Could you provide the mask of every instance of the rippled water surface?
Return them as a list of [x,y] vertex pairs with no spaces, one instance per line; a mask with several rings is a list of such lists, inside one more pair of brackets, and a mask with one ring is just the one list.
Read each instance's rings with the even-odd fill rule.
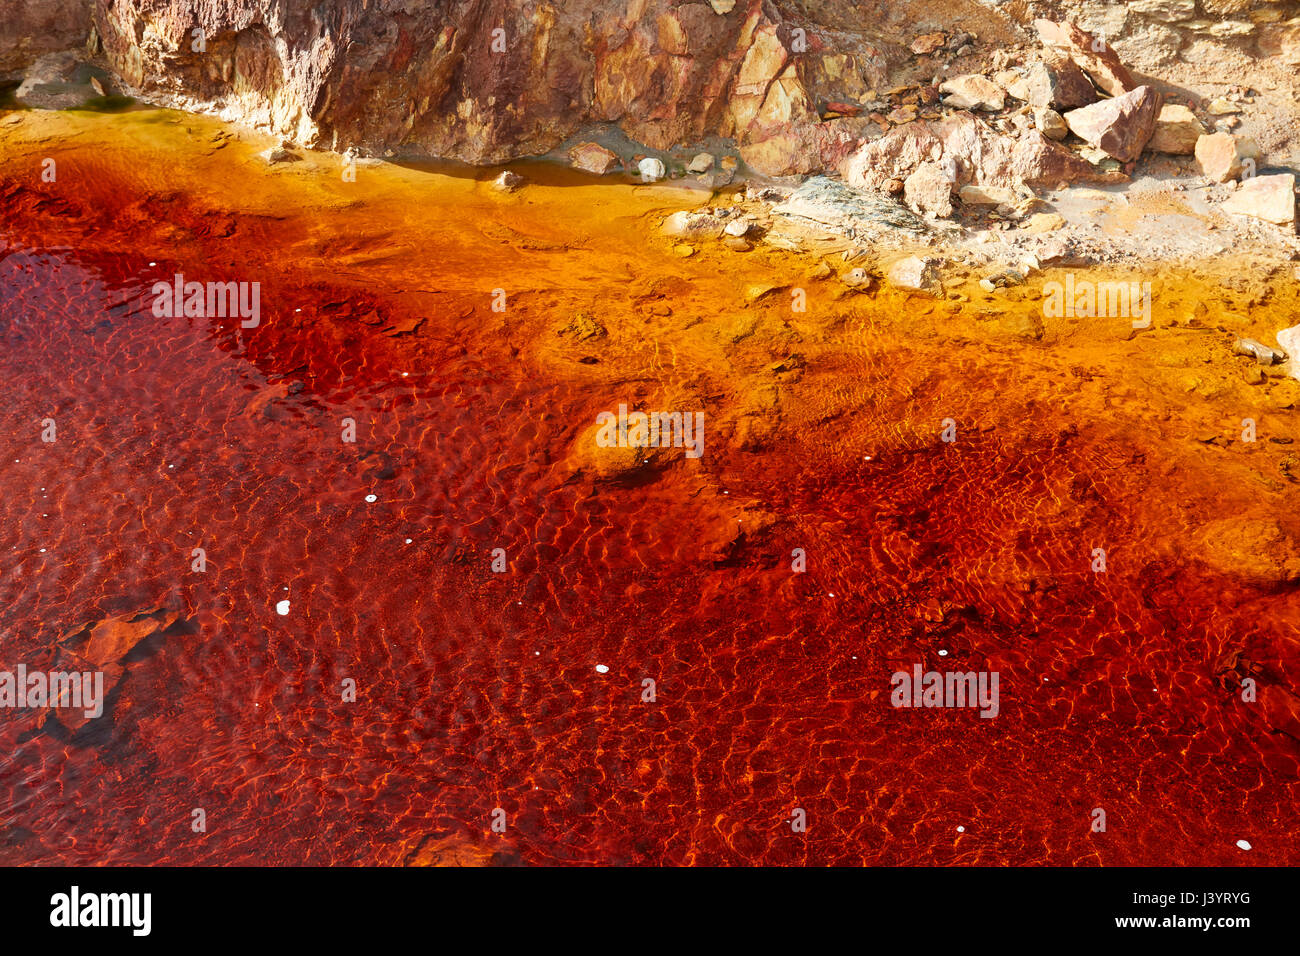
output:
[[[1133,383],[1080,346],[1069,355],[1007,336],[996,318],[965,334],[939,334],[933,302],[811,292],[808,315],[791,315],[785,291],[754,300],[746,284],[802,282],[811,262],[764,252],[679,258],[650,236],[653,211],[683,199],[561,177],[505,198],[471,177],[365,167],[353,195],[331,169],[264,173],[237,143],[210,151],[212,126],[153,118],[126,144],[97,118],[0,164],[0,667],[103,668],[113,689],[102,719],[31,710],[0,710],[0,861],[8,863],[1217,863],[1300,862],[1294,698],[1300,609],[1293,588],[1248,579],[1200,551],[1205,527],[1295,501],[1281,443],[1235,452],[1190,440],[1192,398]],[[618,406],[705,412],[707,450],[697,462],[673,448],[630,468],[592,450],[592,423]],[[1000,713],[891,707],[890,673],[924,668],[1000,672]],[[151,286],[180,272],[190,279],[260,282],[263,323],[153,315]],[[61,181],[42,185],[20,161],[54,149]],[[609,333],[583,340],[564,330],[576,312],[593,314]],[[1268,708],[1241,702],[1238,682],[1251,673],[1265,686]],[[938,441],[943,418],[958,424],[958,442]],[[1091,570],[1096,547],[1107,548],[1108,571]],[[1094,808],[1106,809],[1107,831],[1091,832]],[[808,832],[791,832],[794,809],[806,811]],[[794,548],[806,552],[807,573],[791,571]],[[773,372],[792,352],[806,365]]]

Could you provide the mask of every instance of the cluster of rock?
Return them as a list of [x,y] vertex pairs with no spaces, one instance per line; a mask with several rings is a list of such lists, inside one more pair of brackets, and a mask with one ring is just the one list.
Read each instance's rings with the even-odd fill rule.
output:
[[[862,10],[856,0],[823,0],[815,4],[726,0],[645,0],[613,8],[603,0],[367,0],[31,0],[20,5],[15,32],[50,29],[51,43],[83,47],[111,67],[125,88],[152,102],[213,112],[303,144],[342,151],[351,145],[375,154],[406,152],[489,164],[548,152],[593,125],[612,123],[653,152],[719,135],[734,140],[756,168],[775,173],[805,172],[825,166],[820,150],[808,146],[819,137],[829,156],[856,143],[850,129],[823,124],[817,106],[830,97],[862,94],[880,84],[889,64],[881,46],[835,24],[855,24]],[[7,51],[10,70],[24,68],[41,49]],[[56,32],[49,23],[62,11],[68,20]]]
[[663,156],[649,156],[637,151],[627,158],[597,142],[585,141],[575,144],[566,151],[568,162],[573,168],[599,176],[621,173],[631,176],[637,181],[645,183],[657,182],[669,177],[676,179],[689,175],[694,176],[698,183],[712,190],[731,183],[739,164],[737,158],[731,154],[718,157],[711,153],[702,151],[695,152],[675,150],[663,151]]
[[[926,111],[863,145],[840,165],[845,180],[853,186],[900,196],[917,214],[939,219],[953,216],[956,202],[966,207],[988,207],[1004,218],[1025,219],[1038,211],[1034,187],[1055,188],[1075,183],[1124,181],[1144,152],[1194,156],[1202,174],[1214,183],[1243,178],[1241,189],[1225,203],[1224,209],[1295,229],[1295,179],[1291,174],[1254,176],[1260,152],[1254,141],[1227,131],[1209,132],[1189,106],[1166,102],[1154,86],[1138,83],[1112,47],[1074,24],[1039,20],[1034,23],[1044,47],[1040,57],[992,73],[955,76],[916,98]],[[1208,104],[1210,114],[1240,112],[1238,105],[1224,98]],[[933,34],[917,38],[923,50],[932,42]]]
[[[958,169],[959,184],[1000,187],[1107,179],[1136,157],[1154,111],[1148,151],[1186,151],[1199,123],[1189,110],[1140,91],[1114,49],[1071,24],[1039,24],[1045,55],[995,72],[890,84],[890,78],[946,70],[1018,41],[1021,4],[961,5],[951,16],[962,28],[914,35],[907,25],[934,12],[925,4],[894,0],[644,0],[612,8],[602,0],[171,0],[24,0],[0,29],[0,71],[12,70],[37,53],[75,41],[115,70],[122,89],[165,104],[209,110],[304,145],[381,154],[421,154],[489,164],[549,152],[598,124],[613,124],[642,147],[642,155],[607,157],[587,148],[574,163],[584,168],[617,168],[647,179],[642,159],[663,161],[666,174],[705,175],[728,170],[689,171],[665,152],[717,136],[735,141],[738,158],[759,174],[782,176],[838,171],[869,142],[915,122],[937,123],[945,112],[968,110],[980,125],[955,119],[932,134],[957,137],[982,151],[977,175]],[[1262,4],[1223,0],[1136,0],[1127,4],[1092,0],[1077,7],[1119,24],[1124,41],[1145,63],[1203,42],[1252,45],[1273,64],[1300,63],[1300,23],[1293,0]],[[948,172],[927,166],[913,193]],[[1056,148],[1073,132],[1088,149]]]

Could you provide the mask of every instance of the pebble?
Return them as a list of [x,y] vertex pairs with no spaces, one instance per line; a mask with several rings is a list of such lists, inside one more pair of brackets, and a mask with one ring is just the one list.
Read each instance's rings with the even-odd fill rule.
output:
[[851,288],[858,288],[871,283],[871,276],[864,268],[858,267],[845,274],[842,281]]
[[595,668],[598,673],[604,674],[609,672],[609,666],[602,664],[598,664]]
[[377,501],[377,496],[373,494],[370,494],[365,497],[365,501],[369,503],[373,503],[373,502]]
[[286,600],[282,600],[277,603],[275,608],[277,613],[282,616],[286,616],[289,614],[290,606],[290,601]]
[[1252,845],[1247,841],[1243,839],[1236,841],[1236,846],[1240,849],[1247,851],[1252,850]]

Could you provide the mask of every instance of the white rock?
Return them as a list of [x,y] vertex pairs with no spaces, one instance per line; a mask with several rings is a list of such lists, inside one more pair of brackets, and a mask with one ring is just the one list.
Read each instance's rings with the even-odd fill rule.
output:
[[511,171],[507,170],[501,173],[493,182],[493,188],[502,192],[512,192],[521,187],[524,183],[523,177]]
[[609,666],[602,664],[598,664],[595,668],[598,673],[604,674],[609,672]]
[[980,109],[990,111],[1002,110],[1005,103],[1005,93],[998,85],[978,74],[967,74],[950,79],[941,84],[939,88],[941,93],[948,94],[944,100],[945,104],[958,109]]
[[1223,203],[1223,209],[1228,212],[1249,216],[1294,230],[1296,222],[1295,175],[1289,173],[1257,176],[1245,180],[1237,191]]
[[289,615],[290,605],[290,601],[286,600],[282,600],[276,603],[276,611],[278,615],[285,616]]
[[1287,354],[1289,359],[1288,372],[1292,378],[1300,380],[1300,324],[1282,330],[1276,333],[1276,338],[1279,345]]
[[1247,851],[1251,850],[1252,848],[1251,844],[1247,841],[1243,839],[1236,841],[1236,846],[1241,849]]
[[888,274],[889,281],[896,286],[930,292],[938,291],[940,284],[939,267],[943,261],[935,258],[914,255],[894,263],[889,269]]
[[638,164],[638,171],[642,182],[656,182],[666,177],[666,168],[662,160],[652,157],[648,157],[641,160]]
[[728,235],[738,237],[744,237],[750,231],[751,223],[738,219],[734,219],[725,225],[724,232]]
[[708,238],[716,238],[721,235],[724,225],[723,220],[712,215],[684,210],[669,215],[661,225],[660,231],[666,235],[685,239]]

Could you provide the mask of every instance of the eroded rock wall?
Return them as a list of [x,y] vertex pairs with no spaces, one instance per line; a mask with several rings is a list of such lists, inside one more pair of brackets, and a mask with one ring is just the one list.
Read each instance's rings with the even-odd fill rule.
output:
[[91,23],[91,0],[4,0],[0,7],[0,79],[16,74],[43,54],[70,49],[85,43]]
[[[882,84],[908,51],[885,36],[896,22],[901,5],[830,0],[820,3],[775,3],[758,0],[634,0],[626,4],[585,0],[96,0],[95,24],[105,55],[126,80],[149,96],[169,97],[183,105],[205,105],[307,142],[334,148],[409,149],[476,162],[491,162],[550,149],[587,123],[616,122],[630,137],[657,148],[717,133],[754,146],[757,162],[789,166],[796,143],[813,144],[807,167],[822,167],[819,149],[844,152],[852,135],[822,127],[818,109],[830,97],[862,97]],[[1002,16],[968,0],[957,0],[948,11],[995,27]]]
[[[870,103],[894,86],[930,83],[944,73],[983,72],[997,56],[1034,44],[1033,18],[1073,19],[1108,40],[1137,71],[1179,84],[1206,78],[1296,90],[1300,63],[1300,0],[1042,0],[525,0],[9,0],[17,13],[0,21],[0,67],[22,65],[46,50],[91,44],[130,86],[155,102],[208,111],[318,147],[421,153],[484,164],[547,151],[589,124],[608,121],[653,149],[688,143],[710,134],[734,137],[751,165],[765,173],[797,173],[836,168],[864,140],[880,135],[867,107],[861,115],[826,116],[829,103]],[[928,30],[972,38],[948,50],[919,55],[910,48]]]

